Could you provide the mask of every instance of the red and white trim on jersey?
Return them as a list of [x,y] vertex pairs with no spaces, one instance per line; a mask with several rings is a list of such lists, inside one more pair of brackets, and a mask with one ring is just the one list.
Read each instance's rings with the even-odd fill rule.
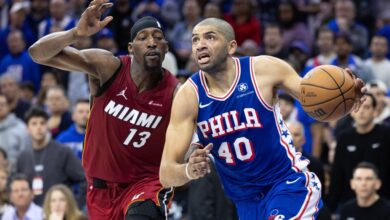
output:
[[254,70],[254,64],[253,57],[250,57],[250,73],[252,82],[255,89],[256,94],[258,98],[261,103],[267,110],[272,111],[273,111],[273,107],[266,103],[266,102],[262,96],[258,86],[257,83]]
[[[311,178],[311,176],[309,172],[304,172],[306,179],[306,187],[308,191],[308,192],[300,210],[297,215],[290,219],[315,219],[315,215],[318,211],[318,206],[321,196],[321,184],[317,177]],[[313,182],[318,184],[319,186],[319,190],[312,186],[311,185]]]
[[278,122],[279,118],[278,115],[275,110],[273,110],[275,122],[280,138],[280,142],[283,147],[284,147],[287,154],[287,157],[290,159],[292,168],[295,172],[299,172],[300,170],[299,168],[295,166],[295,156],[293,151],[292,153],[288,145],[283,139],[282,132],[282,128],[280,128],[279,121]]
[[241,72],[241,67],[238,58],[232,57],[235,63],[236,67],[236,73],[234,81],[231,86],[228,92],[223,96],[222,97],[216,96],[210,93],[210,92],[207,85],[204,73],[201,70],[199,71],[199,75],[202,86],[206,92],[206,94],[209,98],[214,99],[219,101],[223,101],[227,100],[234,91],[237,85],[240,78]]

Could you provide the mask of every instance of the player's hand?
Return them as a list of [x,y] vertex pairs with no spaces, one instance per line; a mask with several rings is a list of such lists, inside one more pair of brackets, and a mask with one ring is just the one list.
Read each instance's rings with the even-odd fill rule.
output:
[[[210,159],[208,156],[213,146],[210,142],[206,147],[202,148],[197,148],[199,149],[194,150],[190,156],[188,163],[187,171],[191,179],[196,179],[200,178],[204,176],[211,171],[210,166]],[[201,144],[200,147],[202,147]]]
[[80,18],[80,19],[75,28],[76,34],[77,36],[82,37],[88,37],[96,33],[106,26],[113,18],[112,16],[108,16],[102,20],[100,20],[102,15],[109,8],[114,4],[110,3],[109,4],[109,0],[95,0],[91,1],[88,7],[83,13]]
[[356,77],[356,75],[348,68],[346,68],[345,71],[351,75],[354,80],[355,86],[355,103],[353,109],[353,111],[357,112],[359,109],[361,104],[365,101],[366,97],[365,95],[367,91],[365,84],[362,79]]

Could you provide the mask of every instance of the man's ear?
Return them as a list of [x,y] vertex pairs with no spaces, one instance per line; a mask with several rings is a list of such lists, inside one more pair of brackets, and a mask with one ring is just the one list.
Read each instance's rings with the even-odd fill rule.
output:
[[231,55],[235,54],[237,49],[237,44],[236,40],[233,40],[229,42],[228,45],[228,53]]
[[133,54],[133,51],[132,42],[129,42],[128,45],[128,50],[129,54]]

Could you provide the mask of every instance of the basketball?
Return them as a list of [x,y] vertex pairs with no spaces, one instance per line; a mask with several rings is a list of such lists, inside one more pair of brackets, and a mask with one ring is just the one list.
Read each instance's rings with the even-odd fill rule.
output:
[[300,102],[305,112],[318,121],[324,122],[336,120],[341,118],[348,114],[352,109],[355,99],[355,86],[353,77],[343,69],[339,67],[331,65],[321,65],[314,68],[306,74],[301,83]]

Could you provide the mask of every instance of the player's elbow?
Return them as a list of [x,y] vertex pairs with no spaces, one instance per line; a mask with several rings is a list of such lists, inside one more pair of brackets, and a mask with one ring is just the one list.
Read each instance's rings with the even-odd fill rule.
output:
[[40,64],[44,64],[45,62],[45,60],[43,56],[42,55],[42,47],[41,49],[37,43],[33,44],[33,45],[29,47],[28,52],[33,61]]

